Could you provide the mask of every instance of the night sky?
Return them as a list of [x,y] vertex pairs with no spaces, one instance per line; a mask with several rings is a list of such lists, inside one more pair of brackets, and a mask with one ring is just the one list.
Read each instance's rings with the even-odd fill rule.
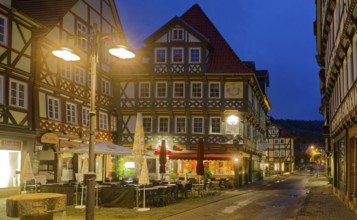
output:
[[313,120],[322,120],[323,118],[319,111],[321,96],[319,90],[318,68],[315,58],[316,52],[315,39],[313,31],[313,23],[315,19],[315,1],[311,0],[225,0],[219,1],[210,0],[115,0],[129,45],[137,51],[143,45],[143,41],[167,22],[175,16],[180,16],[196,3],[200,6],[242,61],[255,61],[257,69],[265,69],[269,71],[270,79],[270,86],[267,91],[272,107],[268,114],[276,119]]

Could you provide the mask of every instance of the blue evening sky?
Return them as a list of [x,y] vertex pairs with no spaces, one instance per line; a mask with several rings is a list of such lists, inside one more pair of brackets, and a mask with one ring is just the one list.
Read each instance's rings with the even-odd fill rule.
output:
[[129,45],[137,50],[143,45],[143,41],[168,21],[175,16],[180,16],[197,2],[241,60],[246,61],[255,61],[257,69],[268,69],[270,76],[270,87],[268,93],[272,108],[267,114],[277,119],[312,120],[322,120],[322,116],[319,112],[321,94],[319,90],[318,67],[315,59],[316,51],[313,29],[313,23],[315,19],[315,1],[310,0],[182,0],[115,0]]

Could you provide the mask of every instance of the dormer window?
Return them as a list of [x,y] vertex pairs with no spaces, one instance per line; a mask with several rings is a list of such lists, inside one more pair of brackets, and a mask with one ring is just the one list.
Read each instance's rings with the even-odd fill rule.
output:
[[183,35],[184,31],[182,28],[175,28],[173,29],[172,30],[172,40],[177,41],[182,40],[184,39]]
[[183,48],[172,48],[172,63],[183,63]]
[[156,64],[160,63],[158,64],[162,63],[166,63],[166,55],[167,57],[166,53],[167,55],[166,50],[167,52],[166,48],[155,48],[155,62]]

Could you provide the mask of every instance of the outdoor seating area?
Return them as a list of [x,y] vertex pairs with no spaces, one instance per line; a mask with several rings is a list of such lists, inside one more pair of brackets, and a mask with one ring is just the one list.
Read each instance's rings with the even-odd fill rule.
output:
[[[95,189],[95,200],[96,207],[113,207],[130,208],[143,207],[145,197],[145,205],[148,207],[160,207],[165,206],[191,198],[197,197],[212,196],[227,188],[228,179],[212,180],[205,182],[193,178],[186,181],[186,183],[180,180],[174,183],[165,182],[157,180],[150,180],[150,183],[146,185],[139,185],[137,179],[127,179],[120,182],[97,182]],[[86,188],[83,184],[78,184],[78,182],[70,182],[68,183],[60,183],[39,185],[37,191],[31,191],[27,193],[56,193],[66,195],[66,205],[68,206],[72,205],[85,208]]]

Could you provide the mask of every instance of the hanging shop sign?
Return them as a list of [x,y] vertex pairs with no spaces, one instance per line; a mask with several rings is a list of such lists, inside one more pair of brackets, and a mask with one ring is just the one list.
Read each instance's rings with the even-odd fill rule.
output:
[[57,144],[59,143],[59,139],[57,135],[53,133],[46,133],[42,135],[41,138],[41,143],[46,144]]

